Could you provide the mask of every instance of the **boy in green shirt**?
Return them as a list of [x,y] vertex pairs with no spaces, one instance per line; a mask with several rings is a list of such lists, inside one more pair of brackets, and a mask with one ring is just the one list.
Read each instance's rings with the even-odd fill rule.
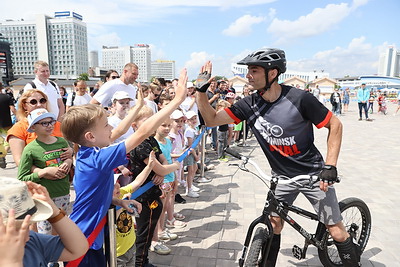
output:
[[[70,202],[70,195],[69,171],[72,165],[72,159],[68,159],[64,161],[61,160],[60,155],[63,151],[63,148],[67,148],[68,144],[65,139],[51,135],[53,131],[56,120],[56,116],[45,109],[35,109],[27,116],[29,125],[27,131],[36,133],[37,138],[26,146],[23,151],[18,171],[18,179],[22,181],[30,181],[38,183],[46,187],[52,199],[60,209],[67,210]],[[48,221],[38,222],[38,232],[45,234],[55,234],[52,230],[51,224]]]

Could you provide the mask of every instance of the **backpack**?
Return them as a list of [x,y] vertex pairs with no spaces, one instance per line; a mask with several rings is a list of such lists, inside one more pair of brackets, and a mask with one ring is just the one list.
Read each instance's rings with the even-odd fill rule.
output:
[[75,105],[74,104],[74,101],[76,96],[76,92],[75,91],[72,93],[71,106]]
[[[32,89],[36,89],[37,88],[35,83],[32,81],[28,83],[31,85]],[[50,84],[55,88],[57,88],[55,83],[53,81],[49,80]]]

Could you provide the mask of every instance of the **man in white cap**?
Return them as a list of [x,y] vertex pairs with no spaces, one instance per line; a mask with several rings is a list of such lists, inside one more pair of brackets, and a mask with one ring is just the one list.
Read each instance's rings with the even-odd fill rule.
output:
[[[66,216],[64,211],[59,209],[50,198],[46,188],[38,184],[31,182],[24,183],[14,178],[4,177],[0,177],[0,219],[0,240],[4,240],[5,235],[11,231],[17,232],[21,229],[27,235],[24,241],[16,240],[20,244],[12,250],[6,250],[2,247],[0,251],[0,266],[22,266],[15,263],[23,261],[23,266],[45,266],[50,262],[65,261],[70,261],[78,258],[84,254],[88,248],[87,240],[79,228]],[[53,226],[59,235],[55,236],[39,234],[35,232],[26,230],[28,222],[35,223],[46,219],[51,222]],[[20,242],[24,242],[24,253],[17,252],[23,244]],[[3,231],[5,226],[8,231]]]

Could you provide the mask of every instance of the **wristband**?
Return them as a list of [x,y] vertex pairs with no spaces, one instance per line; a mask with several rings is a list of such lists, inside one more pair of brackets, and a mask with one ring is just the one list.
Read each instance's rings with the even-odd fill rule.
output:
[[60,210],[59,214],[53,217],[47,219],[47,221],[51,223],[51,224],[55,223],[59,221],[63,218],[65,217],[66,213],[63,209],[60,209]]

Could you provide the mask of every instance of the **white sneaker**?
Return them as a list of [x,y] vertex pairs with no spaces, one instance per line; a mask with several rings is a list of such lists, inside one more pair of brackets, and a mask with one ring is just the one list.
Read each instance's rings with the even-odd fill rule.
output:
[[190,189],[186,195],[187,197],[194,198],[198,198],[199,196],[199,194]]
[[197,183],[207,183],[211,182],[211,179],[205,178],[206,177],[202,177],[196,180]]
[[200,188],[199,188],[194,185],[192,185],[191,190],[195,192],[199,192],[200,190]]

